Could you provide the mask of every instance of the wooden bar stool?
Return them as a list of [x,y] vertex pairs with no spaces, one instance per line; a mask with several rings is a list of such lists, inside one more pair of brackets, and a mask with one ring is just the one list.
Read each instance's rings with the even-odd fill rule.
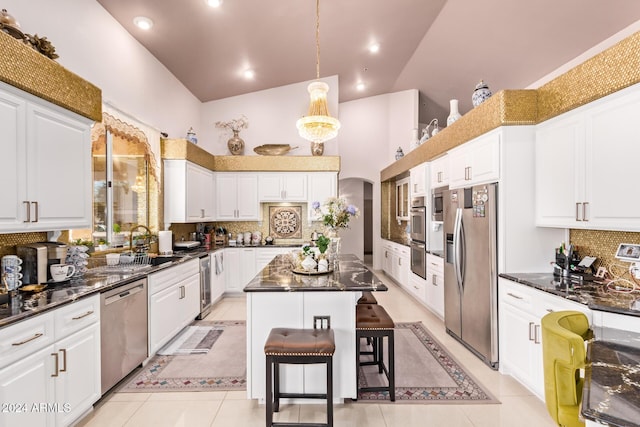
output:
[[[392,402],[395,401],[395,378],[394,373],[395,369],[394,354],[394,322],[383,307],[379,305],[369,304],[361,304],[356,306],[356,366],[358,391],[388,391]],[[388,381],[388,386],[368,387],[359,387],[360,366],[365,366],[367,365],[377,365],[379,373],[384,373]],[[360,344],[361,338],[373,339],[373,352],[365,352],[360,350]],[[388,366],[384,364],[384,339],[386,336],[388,343]],[[373,361],[360,361],[360,355],[369,354],[373,356]]]
[[376,299],[373,295],[371,291],[362,291],[362,296],[358,299],[357,304],[377,304],[377,300]]
[[[330,320],[328,316],[314,316],[314,329],[275,328],[271,330],[264,347],[266,358],[266,427],[287,426],[314,426],[333,427],[333,392],[332,359],[335,349],[334,331],[330,329]],[[326,393],[321,394],[305,393],[284,393],[280,391],[279,364],[318,364],[320,363],[326,364]],[[327,399],[327,424],[309,423],[273,423],[273,412],[279,412],[279,398],[308,398]],[[316,326],[320,322],[320,329]]]

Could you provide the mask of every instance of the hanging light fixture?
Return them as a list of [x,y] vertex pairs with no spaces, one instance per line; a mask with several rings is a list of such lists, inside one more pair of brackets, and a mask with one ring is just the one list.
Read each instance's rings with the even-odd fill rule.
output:
[[327,103],[327,93],[330,87],[324,82],[319,81],[320,77],[320,55],[319,32],[319,0],[316,0],[316,80],[308,86],[308,91],[310,95],[310,104],[307,116],[301,118],[296,123],[300,136],[305,139],[311,141],[311,150],[313,155],[322,155],[324,148],[324,142],[336,137],[341,124],[337,119],[330,116]]

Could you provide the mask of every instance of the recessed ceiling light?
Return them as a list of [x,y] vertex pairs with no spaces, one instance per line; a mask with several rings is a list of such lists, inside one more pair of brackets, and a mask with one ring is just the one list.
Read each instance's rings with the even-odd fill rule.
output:
[[150,30],[153,26],[153,21],[149,18],[141,16],[138,16],[133,19],[134,24],[141,29],[146,30]]
[[370,53],[377,53],[380,49],[380,44],[378,43],[374,43],[370,45],[369,48]]
[[359,91],[364,91],[366,87],[364,83],[362,82],[358,82],[356,86],[356,89]]
[[246,69],[243,74],[245,79],[247,79],[249,80],[254,78],[255,77],[255,73],[254,70],[250,69]]
[[224,0],[205,0],[206,4],[212,7],[216,8],[222,5],[223,1]]

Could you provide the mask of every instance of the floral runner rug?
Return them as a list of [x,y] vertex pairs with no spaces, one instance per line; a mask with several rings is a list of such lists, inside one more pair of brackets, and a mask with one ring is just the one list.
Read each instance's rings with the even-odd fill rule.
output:
[[207,344],[211,343],[211,349],[205,353],[197,353],[181,355],[156,355],[142,368],[133,374],[133,377],[116,391],[121,392],[227,391],[234,390],[246,390],[246,328],[245,321],[198,321],[193,324],[202,327],[210,327],[217,332],[214,340],[209,339],[213,336],[208,335]]
[[[396,323],[394,332],[395,362],[396,402],[417,403],[499,403],[499,401],[462,367],[427,330],[421,322]],[[378,366],[362,366],[360,373],[360,387],[370,387],[387,385],[386,375],[378,373]],[[358,402],[391,403],[388,391],[381,392],[359,392]],[[365,346],[365,339],[360,345]],[[387,359],[385,349],[385,364]]]

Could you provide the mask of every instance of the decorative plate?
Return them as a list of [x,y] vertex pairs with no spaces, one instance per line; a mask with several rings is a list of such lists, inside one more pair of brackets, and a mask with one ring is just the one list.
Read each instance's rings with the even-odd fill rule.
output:
[[323,272],[319,272],[318,270],[312,270],[296,269],[292,269],[292,272],[303,275],[322,275],[331,273],[335,270],[331,269]]
[[44,290],[47,286],[48,285],[40,284],[33,284],[29,285],[25,285],[19,288],[20,291],[34,293],[40,292]]
[[288,144],[266,144],[253,148],[254,152],[260,155],[268,155],[277,156],[286,154],[290,151],[299,147],[292,147]]

